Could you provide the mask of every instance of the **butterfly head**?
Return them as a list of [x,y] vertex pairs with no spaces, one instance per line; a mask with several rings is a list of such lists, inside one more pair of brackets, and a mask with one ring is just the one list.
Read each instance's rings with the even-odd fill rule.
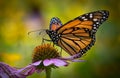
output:
[[50,30],[54,30],[54,31],[61,26],[62,26],[62,24],[59,18],[55,17],[53,17],[50,22],[50,27],[49,25],[50,29]]

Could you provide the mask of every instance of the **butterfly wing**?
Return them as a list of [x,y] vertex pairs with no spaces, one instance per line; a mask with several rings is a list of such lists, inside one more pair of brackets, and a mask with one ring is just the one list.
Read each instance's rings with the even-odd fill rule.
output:
[[74,55],[80,53],[78,54],[82,55],[88,50],[89,50],[92,45],[94,45],[95,41],[95,34],[100,25],[108,18],[109,14],[109,12],[105,10],[100,10],[102,11],[97,11],[85,14],[78,17],[73,20],[70,21],[65,24],[57,29],[57,31],[56,29],[57,33],[61,35],[58,41],[58,45],[64,49],[65,51],[71,55]]

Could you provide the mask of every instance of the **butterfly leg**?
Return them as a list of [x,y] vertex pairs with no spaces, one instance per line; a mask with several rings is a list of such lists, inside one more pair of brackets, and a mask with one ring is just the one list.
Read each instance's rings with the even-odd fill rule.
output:
[[61,56],[62,54],[62,49],[61,47],[60,54]]
[[53,46],[54,48],[54,43]]
[[51,42],[53,40],[47,40],[49,39],[42,38],[42,44],[46,41]]

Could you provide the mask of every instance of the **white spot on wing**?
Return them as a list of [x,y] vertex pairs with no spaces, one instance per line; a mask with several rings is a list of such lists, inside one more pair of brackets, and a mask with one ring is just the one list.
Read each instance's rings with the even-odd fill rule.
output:
[[91,13],[89,17],[92,18],[93,16]]
[[94,28],[95,29],[97,29],[95,25]]
[[105,20],[101,19],[101,23],[102,22]]
[[84,20],[85,21],[89,19],[86,18],[82,20]]
[[101,24],[98,22],[96,22],[96,24]]
[[93,26],[96,26],[96,24],[93,24]]
[[97,21],[99,19],[94,18],[93,21]]
[[84,15],[83,17],[80,18],[85,19]]
[[103,16],[103,20],[104,19],[107,17]]

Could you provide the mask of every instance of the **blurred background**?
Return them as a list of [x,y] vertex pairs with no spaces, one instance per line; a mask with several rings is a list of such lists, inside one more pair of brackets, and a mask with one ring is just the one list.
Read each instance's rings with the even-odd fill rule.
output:
[[[38,35],[38,33],[34,32],[28,35],[28,32],[35,30],[49,28],[50,19],[55,16],[60,18],[63,24],[72,19],[82,14],[98,10],[107,10],[111,13],[107,21],[101,25],[96,35],[96,42],[94,46],[80,59],[82,59],[86,60],[86,62],[78,63],[73,63],[69,65],[71,66],[65,67],[61,67],[58,69],[53,69],[52,76],[52,78],[119,78],[120,76],[120,24],[119,20],[120,14],[120,0],[59,0],[10,0],[12,1],[6,0],[0,0],[0,61],[8,64],[14,67],[19,67],[17,68],[23,67],[31,63],[32,56],[32,52],[35,46],[40,45],[42,36]],[[45,78],[45,74],[43,71],[42,73],[29,76],[28,78]]]

